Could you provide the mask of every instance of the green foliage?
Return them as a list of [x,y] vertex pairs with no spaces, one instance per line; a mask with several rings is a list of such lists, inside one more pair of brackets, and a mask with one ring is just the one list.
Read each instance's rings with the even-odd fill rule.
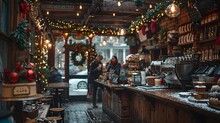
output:
[[138,7],[142,7],[143,4],[142,0],[135,0],[135,5]]
[[11,33],[10,36],[11,37],[14,39],[15,39],[16,43],[17,43],[20,50],[23,50],[29,48],[28,35],[30,34],[29,30],[27,31],[29,24],[28,26],[27,20],[22,20],[17,26],[14,32]]

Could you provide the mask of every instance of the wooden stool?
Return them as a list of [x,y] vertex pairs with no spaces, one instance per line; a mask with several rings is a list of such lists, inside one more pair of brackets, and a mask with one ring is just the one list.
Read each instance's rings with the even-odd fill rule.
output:
[[55,121],[53,120],[57,121],[60,121],[64,119],[61,117],[52,116],[50,117],[45,117],[50,121]]
[[[62,121],[64,123],[64,108],[50,108],[49,111],[51,112],[52,116],[58,117],[62,116],[60,117],[63,118],[59,120]],[[59,115],[60,115],[61,116],[59,116]]]
[[52,101],[52,98],[42,98],[38,100],[42,102],[50,105]]

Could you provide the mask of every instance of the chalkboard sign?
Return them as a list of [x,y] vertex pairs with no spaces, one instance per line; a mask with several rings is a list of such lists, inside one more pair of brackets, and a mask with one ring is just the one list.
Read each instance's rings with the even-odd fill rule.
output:
[[191,7],[187,7],[187,11],[190,19],[192,22],[196,22],[200,21],[202,17],[201,14],[196,6],[189,6]]

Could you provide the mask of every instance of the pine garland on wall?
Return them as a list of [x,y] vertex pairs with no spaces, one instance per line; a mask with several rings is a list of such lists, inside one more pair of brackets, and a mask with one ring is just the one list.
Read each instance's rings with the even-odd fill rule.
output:
[[20,50],[24,50],[28,48],[30,48],[28,39],[31,33],[30,29],[29,28],[29,24],[27,20],[22,20],[17,26],[14,32],[11,32],[10,37],[11,37],[15,40],[18,45],[18,47]]

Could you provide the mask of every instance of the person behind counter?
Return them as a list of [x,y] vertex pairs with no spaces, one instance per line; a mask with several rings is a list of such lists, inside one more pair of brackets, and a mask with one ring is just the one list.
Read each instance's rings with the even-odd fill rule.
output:
[[48,81],[50,83],[54,83],[63,82],[62,77],[62,76],[58,70],[53,66],[54,67],[51,67],[50,71],[50,75]]
[[91,93],[92,91],[92,98],[93,108],[97,108],[96,101],[96,96],[98,84],[94,81],[99,78],[99,77],[102,73],[102,70],[103,66],[101,60],[102,62],[103,56],[99,54],[98,54],[96,58],[91,64],[88,78],[89,88],[88,93]]
[[115,74],[119,76],[120,74],[121,65],[118,61],[117,56],[113,55],[107,67],[107,72],[112,73],[110,74]]

